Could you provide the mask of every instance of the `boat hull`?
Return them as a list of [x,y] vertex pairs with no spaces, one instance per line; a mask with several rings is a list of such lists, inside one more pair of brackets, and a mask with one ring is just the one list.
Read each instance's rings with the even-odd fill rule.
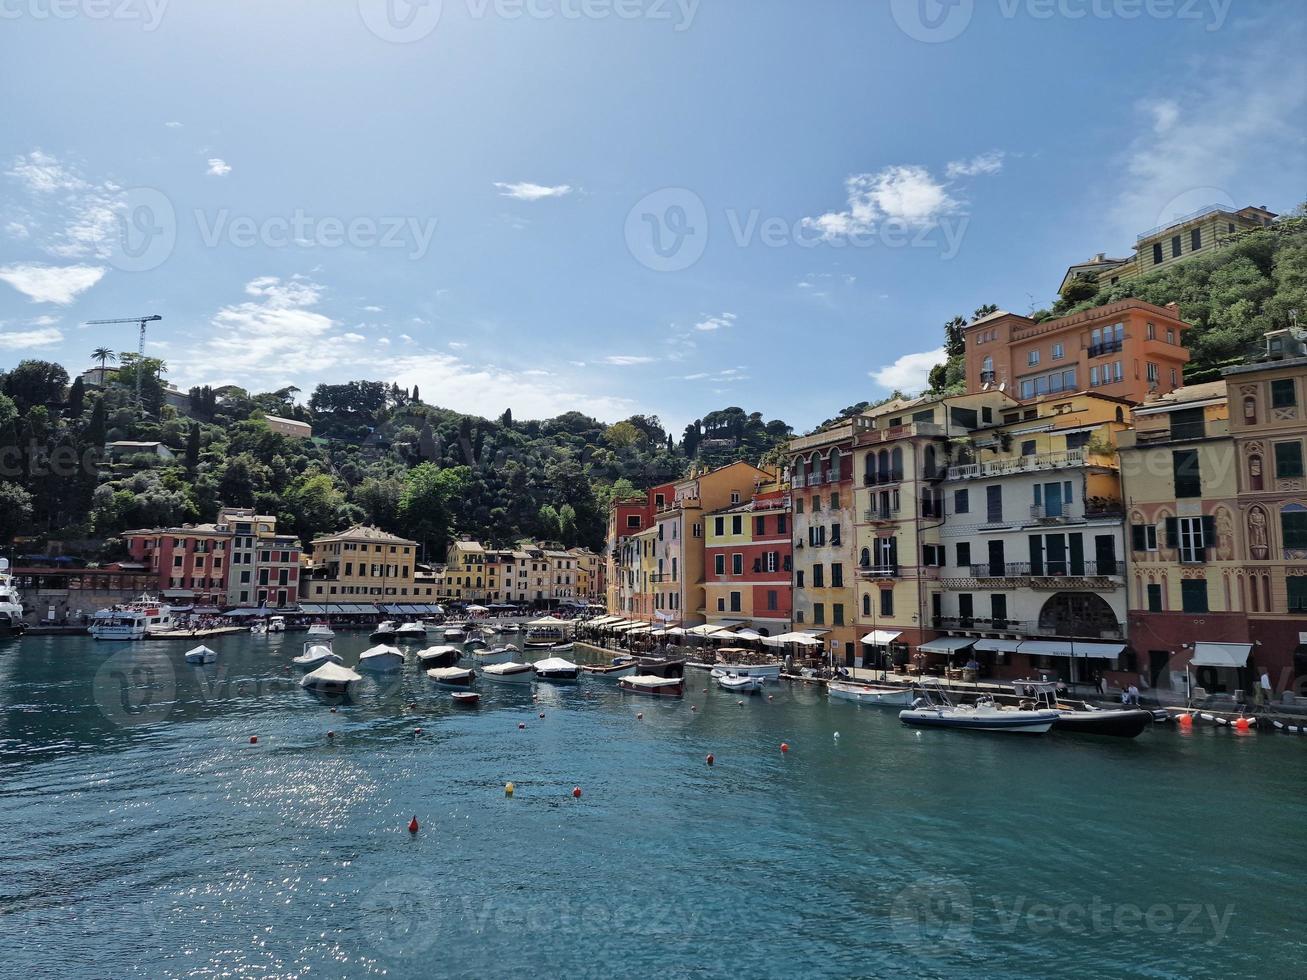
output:
[[452,695],[452,699],[455,704],[466,707],[472,707],[479,704],[480,696],[477,692],[457,692]]
[[465,690],[471,687],[475,680],[475,673],[471,670],[458,670],[450,668],[435,668],[427,672],[428,678],[438,687],[451,690]]
[[727,691],[737,693],[760,694],[765,681],[763,677],[755,676],[724,675],[717,677],[717,683],[720,688]]
[[517,652],[510,648],[489,650],[472,652],[469,657],[476,666],[484,666],[507,663],[512,661]]
[[686,663],[684,659],[673,660],[669,659],[641,659],[637,661],[638,674],[668,678],[683,678]]
[[866,704],[890,707],[904,707],[912,703],[912,692],[910,688],[883,688],[867,685],[832,682],[828,687],[828,697],[833,700],[843,700],[861,704]]
[[618,683],[621,690],[629,693],[655,697],[675,698],[684,697],[684,678],[652,678],[648,676],[635,675],[621,678]]
[[744,664],[725,664],[714,666],[711,673],[713,677],[718,678],[732,674],[739,676],[761,677],[765,680],[779,681],[781,666],[778,662],[777,664],[750,665]]
[[421,667],[427,669],[456,666],[461,657],[461,652],[453,648],[434,652],[423,651],[418,653],[418,660]]
[[1062,711],[1053,725],[1053,732],[1132,738],[1141,734],[1153,721],[1152,712],[1141,710],[1066,711]]
[[639,669],[638,664],[630,663],[618,665],[587,665],[581,668],[585,675],[600,680],[616,682],[622,678],[635,675]]
[[[487,681],[502,684],[529,685],[535,678],[535,670],[528,665],[522,665],[525,669],[508,671],[498,671],[482,670],[479,676]],[[504,665],[491,665],[495,667]]]
[[401,669],[403,665],[403,655],[396,653],[387,653],[369,657],[361,658],[357,666],[359,671],[389,672]]
[[922,708],[902,710],[899,714],[900,721],[912,727],[937,728],[1022,734],[1045,734],[1050,730],[1057,716],[1057,711],[1021,711],[980,713]]

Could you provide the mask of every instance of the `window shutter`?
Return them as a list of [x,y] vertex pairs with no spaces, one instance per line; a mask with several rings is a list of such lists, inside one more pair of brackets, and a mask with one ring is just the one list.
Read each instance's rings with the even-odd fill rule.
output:
[[1085,570],[1082,534],[1074,533],[1069,536],[1070,550],[1070,574],[1075,575],[1083,575]]
[[1029,538],[1029,546],[1031,575],[1043,575],[1043,540],[1041,535],[1031,535]]
[[1137,552],[1141,552],[1146,550],[1145,526],[1137,524],[1131,524],[1132,544],[1132,549]]
[[1165,519],[1165,543],[1168,548],[1174,548],[1178,547],[1178,519],[1174,517],[1169,517]]
[[1217,544],[1217,540],[1214,516],[1207,515],[1201,518],[1201,522],[1203,541],[1203,547],[1199,554],[1199,560],[1206,562],[1208,553],[1214,550]]

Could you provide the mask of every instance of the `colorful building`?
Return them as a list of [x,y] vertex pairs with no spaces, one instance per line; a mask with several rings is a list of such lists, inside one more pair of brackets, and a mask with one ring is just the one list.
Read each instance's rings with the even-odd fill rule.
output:
[[420,598],[435,602],[433,586],[424,584],[420,592],[416,580],[417,543],[389,533],[375,526],[360,524],[338,533],[316,537],[312,544],[312,562],[302,584],[301,599],[312,604],[387,604]]
[[706,623],[721,626],[748,626],[767,636],[790,632],[792,618],[792,552],[790,506],[792,500],[785,484],[778,478],[760,486],[749,501],[705,515],[705,543],[704,580]]
[[[614,502],[610,511],[607,526],[605,557],[606,575],[606,605],[609,612],[615,614],[631,611],[629,607],[634,582],[632,568],[625,563],[632,550],[626,546],[630,538],[651,526],[653,509],[646,494],[636,498]],[[671,492],[669,484],[663,494]]]
[[1150,395],[1165,393],[1183,384],[1183,367],[1190,360],[1183,335],[1188,328],[1174,303],[1162,308],[1136,299],[1128,299],[1044,323],[1001,310],[968,325],[965,331],[966,385],[970,394],[995,387],[1025,402],[1088,389],[1139,404]]

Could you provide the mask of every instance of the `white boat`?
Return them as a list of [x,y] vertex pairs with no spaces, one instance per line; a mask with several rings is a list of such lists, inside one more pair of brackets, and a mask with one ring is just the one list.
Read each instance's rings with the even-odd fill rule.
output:
[[398,627],[394,632],[394,636],[396,640],[424,640],[426,636],[426,628],[421,622],[407,622]]
[[582,670],[587,676],[602,680],[615,682],[621,678],[635,675],[640,669],[639,663],[633,659],[619,662],[615,659],[612,664],[597,664],[583,665]]
[[454,667],[462,655],[462,651],[457,647],[450,645],[441,645],[425,648],[417,653],[417,658],[420,666],[425,669],[450,667]]
[[717,683],[720,688],[731,692],[755,694],[761,692],[766,682],[766,677],[759,675],[739,674],[733,673],[719,674],[714,671]]
[[217,658],[217,652],[207,646],[201,645],[186,652],[184,656],[186,663],[191,664],[207,664],[214,663]]
[[728,675],[758,677],[764,680],[779,681],[781,666],[780,662],[759,664],[725,663],[715,664],[711,672],[712,677],[719,679]]
[[487,665],[481,669],[481,676],[488,680],[503,683],[528,684],[535,679],[535,671],[532,665],[509,661]]
[[460,624],[449,624],[444,628],[442,636],[446,643],[452,643],[459,644],[463,643],[467,640],[468,634],[466,628]]
[[308,640],[304,645],[302,654],[292,660],[293,665],[303,669],[312,670],[328,662],[342,664],[342,658],[332,650],[330,641]]
[[1057,710],[1032,710],[1000,707],[990,695],[980,695],[974,705],[954,705],[940,692],[927,689],[926,695],[917,699],[912,707],[899,712],[899,718],[904,724],[916,727],[929,727],[1031,734],[1046,734],[1060,715]]
[[905,688],[867,684],[847,681],[831,681],[827,688],[828,697],[833,700],[845,700],[863,704],[904,707],[913,703],[913,693],[911,688]]
[[382,641],[387,641],[394,638],[397,628],[395,622],[386,620],[379,623],[370,635],[370,639]]
[[279,615],[275,615],[268,618],[266,630],[269,633],[284,633],[286,630],[286,621],[284,616]]
[[23,609],[20,595],[13,582],[8,559],[0,558],[0,636],[19,635],[27,629],[23,617]]
[[310,625],[307,631],[306,636],[311,639],[316,640],[330,640],[334,639],[335,634],[328,624],[324,623],[315,623]]
[[338,663],[328,662],[307,674],[300,681],[302,687],[319,693],[334,694],[347,694],[352,686],[362,680],[361,675],[353,670]]
[[580,666],[560,657],[551,657],[534,663],[534,667],[537,678],[543,681],[562,682],[574,682],[578,680],[580,672]]
[[549,615],[527,623],[527,632],[523,642],[524,648],[542,648],[561,649],[571,641],[572,623]]
[[368,649],[359,655],[358,670],[381,671],[389,671],[401,669],[404,661],[404,655],[397,647],[381,644]]
[[511,662],[519,651],[512,647],[505,646],[473,651],[468,655],[474,664],[481,666]]
[[487,649],[490,645],[487,640],[478,635],[474,635],[467,638],[462,644],[465,650],[470,652]]
[[430,669],[426,671],[426,676],[439,687],[449,689],[465,689],[471,686],[475,679],[475,672],[471,669],[450,666]]
[[669,677],[636,674],[620,678],[618,682],[620,688],[626,692],[661,697],[681,697],[684,693],[684,680],[683,676]]
[[126,641],[143,639],[151,633],[167,631],[174,627],[170,607],[147,595],[143,595],[136,600],[119,607],[97,611],[88,628],[90,635],[97,640],[116,641]]

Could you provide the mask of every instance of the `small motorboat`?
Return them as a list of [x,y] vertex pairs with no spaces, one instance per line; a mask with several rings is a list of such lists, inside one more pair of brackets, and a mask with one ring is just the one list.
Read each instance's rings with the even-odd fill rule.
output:
[[618,683],[621,690],[631,693],[660,697],[682,697],[684,693],[684,678],[680,676],[668,677],[646,674],[633,674],[619,679]]
[[597,664],[583,665],[581,669],[587,676],[602,680],[615,682],[620,678],[635,675],[639,669],[639,664],[632,659],[621,661],[616,659],[610,664]]
[[314,623],[309,626],[306,635],[309,639],[318,640],[330,640],[334,639],[335,634],[328,624],[324,623]]
[[470,691],[460,691],[452,694],[452,699],[455,704],[466,707],[473,707],[479,704],[480,696],[478,693]]
[[765,677],[746,674],[725,673],[719,675],[714,671],[718,686],[724,690],[737,693],[760,694],[766,683]]
[[416,654],[420,666],[424,669],[448,667],[454,667],[462,655],[462,651],[457,647],[449,645],[427,647]]
[[358,670],[381,671],[391,671],[400,669],[403,665],[404,655],[398,648],[388,645],[380,644],[363,652],[360,656],[358,664]]
[[217,652],[206,646],[200,645],[185,653],[185,662],[189,664],[207,664],[214,663],[217,658]]
[[467,631],[464,626],[457,624],[448,624],[443,631],[442,637],[446,643],[459,644],[466,642],[468,635]]
[[286,620],[284,616],[276,615],[269,617],[267,623],[266,632],[271,633],[284,633],[286,630]]
[[481,669],[481,676],[486,679],[500,683],[529,684],[535,679],[535,670],[531,664],[520,663],[509,661],[507,662],[488,664]]
[[1062,702],[1058,695],[1058,685],[1054,682],[1039,680],[1018,680],[1013,683],[1014,694],[1020,699],[1019,708],[1053,709],[1059,715],[1053,724],[1053,732],[1135,738],[1154,721],[1153,712],[1142,708],[1099,708],[1084,702]]
[[498,625],[487,623],[479,626],[477,631],[483,636],[489,638],[500,634],[504,631]]
[[562,652],[574,650],[575,644],[571,641],[566,641],[562,642],[556,643],[546,649],[550,650]]
[[511,661],[520,652],[514,648],[506,646],[472,651],[469,657],[475,665],[482,666],[506,663]]
[[415,640],[420,641],[426,639],[426,628],[422,623],[414,621],[405,623],[399,626],[394,632],[394,638],[398,641],[411,641]]
[[250,625],[249,632],[253,635],[266,635],[268,632],[268,627],[266,623],[261,622],[257,622]]
[[556,656],[535,662],[534,667],[538,680],[556,682],[576,682],[580,674],[580,668],[577,664]]
[[302,669],[312,670],[327,662],[331,662],[339,664],[343,662],[341,657],[333,652],[329,641],[321,642],[310,640],[305,642],[303,651],[300,656],[293,658],[292,663]]
[[1000,707],[991,695],[980,695],[972,705],[957,705],[950,702],[941,690],[926,688],[924,696],[914,701],[913,706],[898,713],[900,721],[909,726],[1033,734],[1046,734],[1058,717],[1058,711]]
[[439,687],[450,689],[463,689],[471,687],[475,679],[475,672],[471,669],[452,666],[433,668],[426,671],[427,677]]
[[852,701],[861,704],[902,707],[911,706],[913,699],[913,689],[834,680],[829,683],[827,690],[829,699]]
[[379,623],[370,635],[370,639],[383,642],[392,640],[395,638],[397,627],[393,621],[386,620]]
[[686,662],[684,658],[677,659],[662,657],[640,657],[635,660],[639,667],[639,674],[668,678],[683,678]]
[[755,653],[741,648],[724,648],[717,653],[718,661],[713,667],[712,676],[716,678],[729,674],[756,676],[775,681],[779,680],[782,665],[780,661],[762,657]]
[[469,636],[462,644],[465,650],[469,652],[488,648],[490,645],[487,640],[479,636]]
[[319,693],[330,694],[348,694],[352,686],[362,680],[361,675],[349,668],[335,662],[328,662],[303,677],[300,682],[302,687]]

